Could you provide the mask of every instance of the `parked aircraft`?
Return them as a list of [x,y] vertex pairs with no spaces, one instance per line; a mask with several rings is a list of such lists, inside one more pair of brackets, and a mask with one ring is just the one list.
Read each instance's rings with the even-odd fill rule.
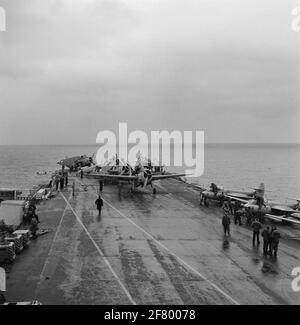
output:
[[232,195],[239,198],[247,200],[251,199],[254,197],[255,191],[250,192],[244,191],[240,191],[228,189],[224,189],[224,188],[219,186],[212,182],[209,189],[203,188],[205,187],[199,186],[198,188],[200,191],[200,204],[201,206],[204,202],[204,205],[208,207],[209,205],[209,201],[218,201],[221,206],[226,198],[226,195]]
[[68,158],[66,158],[58,162],[59,165],[70,168],[71,173],[73,171],[79,170],[78,169],[86,166],[90,167],[93,163],[93,157],[88,157],[85,155],[81,155],[83,156],[76,156]]
[[104,180],[115,181],[119,183],[119,184],[124,183],[131,184],[131,191],[139,187],[144,189],[150,185],[152,189],[154,195],[157,191],[153,184],[154,181],[161,180],[172,178],[176,178],[186,176],[186,174],[165,174],[153,173],[151,169],[144,167],[140,160],[138,160],[137,164],[134,168],[127,164],[123,165],[123,166],[119,163],[111,167],[104,172],[102,169],[99,173],[91,172],[85,175],[87,177],[97,179],[104,181]]
[[236,200],[242,203],[244,209],[249,209],[252,214],[255,215],[259,214],[273,220],[295,223],[296,224],[300,224],[299,220],[294,220],[300,212],[298,213],[299,210],[294,209],[297,205],[278,204],[277,202],[268,201],[264,196],[264,190],[261,196],[256,194],[254,199],[248,200],[242,199],[232,195],[226,195],[226,198],[229,198],[233,200]]

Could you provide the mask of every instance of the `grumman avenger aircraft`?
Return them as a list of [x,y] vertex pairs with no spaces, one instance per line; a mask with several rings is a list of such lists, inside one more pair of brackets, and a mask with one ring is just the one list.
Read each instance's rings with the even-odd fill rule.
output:
[[89,167],[93,164],[93,157],[88,157],[85,155],[81,156],[76,156],[68,158],[66,158],[58,162],[59,165],[69,168],[71,172],[74,171],[78,170],[78,168],[81,168],[86,166]]
[[97,173],[115,175],[129,175],[129,169],[133,170],[133,169],[129,164],[125,164],[124,160],[119,160],[118,155],[116,155],[102,164],[100,165],[96,165],[84,167],[80,168],[80,172],[81,170],[85,176],[89,176],[90,174]]
[[275,202],[269,201],[264,197],[265,188],[263,182],[257,190],[256,188],[255,197],[249,200],[242,199],[232,195],[225,195],[225,197],[237,201],[241,202],[243,204],[243,208],[248,209],[254,214],[259,214],[273,220],[285,222],[290,222],[296,224],[300,224],[300,221],[293,219],[297,217],[297,210],[294,208],[299,207],[299,203],[291,205],[279,204]]
[[153,173],[152,169],[148,168],[145,168],[141,162],[141,160],[139,157],[135,168],[132,168],[128,163],[123,165],[120,164],[120,161],[116,155],[116,165],[112,166],[104,171],[102,168],[100,172],[90,172],[85,174],[86,177],[97,179],[101,181],[107,180],[112,181],[118,182],[120,184],[131,184],[131,191],[135,190],[136,188],[140,187],[144,189],[150,184],[154,195],[157,191],[153,184],[154,181],[181,177],[186,176],[186,174],[171,174]]

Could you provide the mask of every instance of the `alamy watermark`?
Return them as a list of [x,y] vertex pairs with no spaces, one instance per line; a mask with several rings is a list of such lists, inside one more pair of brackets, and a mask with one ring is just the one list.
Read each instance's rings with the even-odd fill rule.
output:
[[204,171],[204,131],[195,131],[195,136],[193,139],[193,131],[186,131],[182,132],[177,130],[171,132],[165,131],[151,131],[150,140],[146,132],[139,130],[134,131],[128,134],[127,123],[119,123],[119,133],[117,138],[114,132],[108,130],[100,131],[96,138],[96,143],[101,145],[96,154],[96,162],[100,165],[112,157],[117,153],[119,157],[133,166],[136,164],[138,157],[146,157],[154,163],[158,163],[165,166],[171,166],[171,161],[173,161],[173,166],[180,167],[185,167],[185,173],[192,177],[200,177]]
[[292,271],[292,275],[294,278],[292,281],[291,286],[293,291],[296,292],[300,292],[300,267],[295,267]]
[[300,5],[299,7],[295,7],[292,11],[291,13],[293,17],[291,25],[291,29],[295,32],[299,32],[300,30]]
[[2,7],[0,7],[0,32],[5,32],[6,30],[6,12],[4,8]]

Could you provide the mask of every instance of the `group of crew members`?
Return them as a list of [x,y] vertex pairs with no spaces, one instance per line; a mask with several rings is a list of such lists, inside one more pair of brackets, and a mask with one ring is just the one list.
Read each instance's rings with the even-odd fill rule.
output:
[[61,191],[68,187],[68,172],[63,170],[58,172],[57,172],[53,175],[49,185],[50,188],[54,186],[54,187],[56,191],[61,190]]
[[[280,233],[275,226],[270,227],[268,226],[263,229],[261,221],[258,217],[254,217],[250,214],[248,209],[248,215],[246,211],[247,223],[251,228],[253,233],[252,240],[252,245],[255,246],[255,245],[260,246],[260,234],[263,240],[263,251],[264,255],[268,255],[276,257],[277,255],[280,238],[281,237]],[[238,201],[235,201],[234,205],[231,204],[231,201],[226,201],[223,206],[224,214],[222,219],[222,223],[225,236],[230,236],[230,227],[231,221],[230,214],[234,215],[234,223],[237,224],[242,225],[241,217],[243,214],[242,210],[240,210],[240,205]]]

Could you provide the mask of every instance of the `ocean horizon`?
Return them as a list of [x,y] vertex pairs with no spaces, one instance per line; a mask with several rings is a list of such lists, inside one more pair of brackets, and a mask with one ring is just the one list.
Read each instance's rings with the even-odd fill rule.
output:
[[[290,198],[300,198],[300,192],[300,147],[299,143],[231,143],[205,143],[204,160],[204,174],[198,178],[189,178],[188,181],[207,186],[212,182],[216,183],[226,188],[245,190],[258,186],[261,182],[265,183],[269,198],[285,202]],[[0,187],[10,187],[24,189],[28,189],[37,184],[45,182],[49,179],[49,175],[41,177],[37,173],[45,170],[48,174],[60,167],[56,163],[64,158],[84,154],[90,156],[96,153],[99,144],[58,144],[33,144],[29,145],[0,145]],[[175,172],[184,172],[185,167],[166,166],[168,171]]]

